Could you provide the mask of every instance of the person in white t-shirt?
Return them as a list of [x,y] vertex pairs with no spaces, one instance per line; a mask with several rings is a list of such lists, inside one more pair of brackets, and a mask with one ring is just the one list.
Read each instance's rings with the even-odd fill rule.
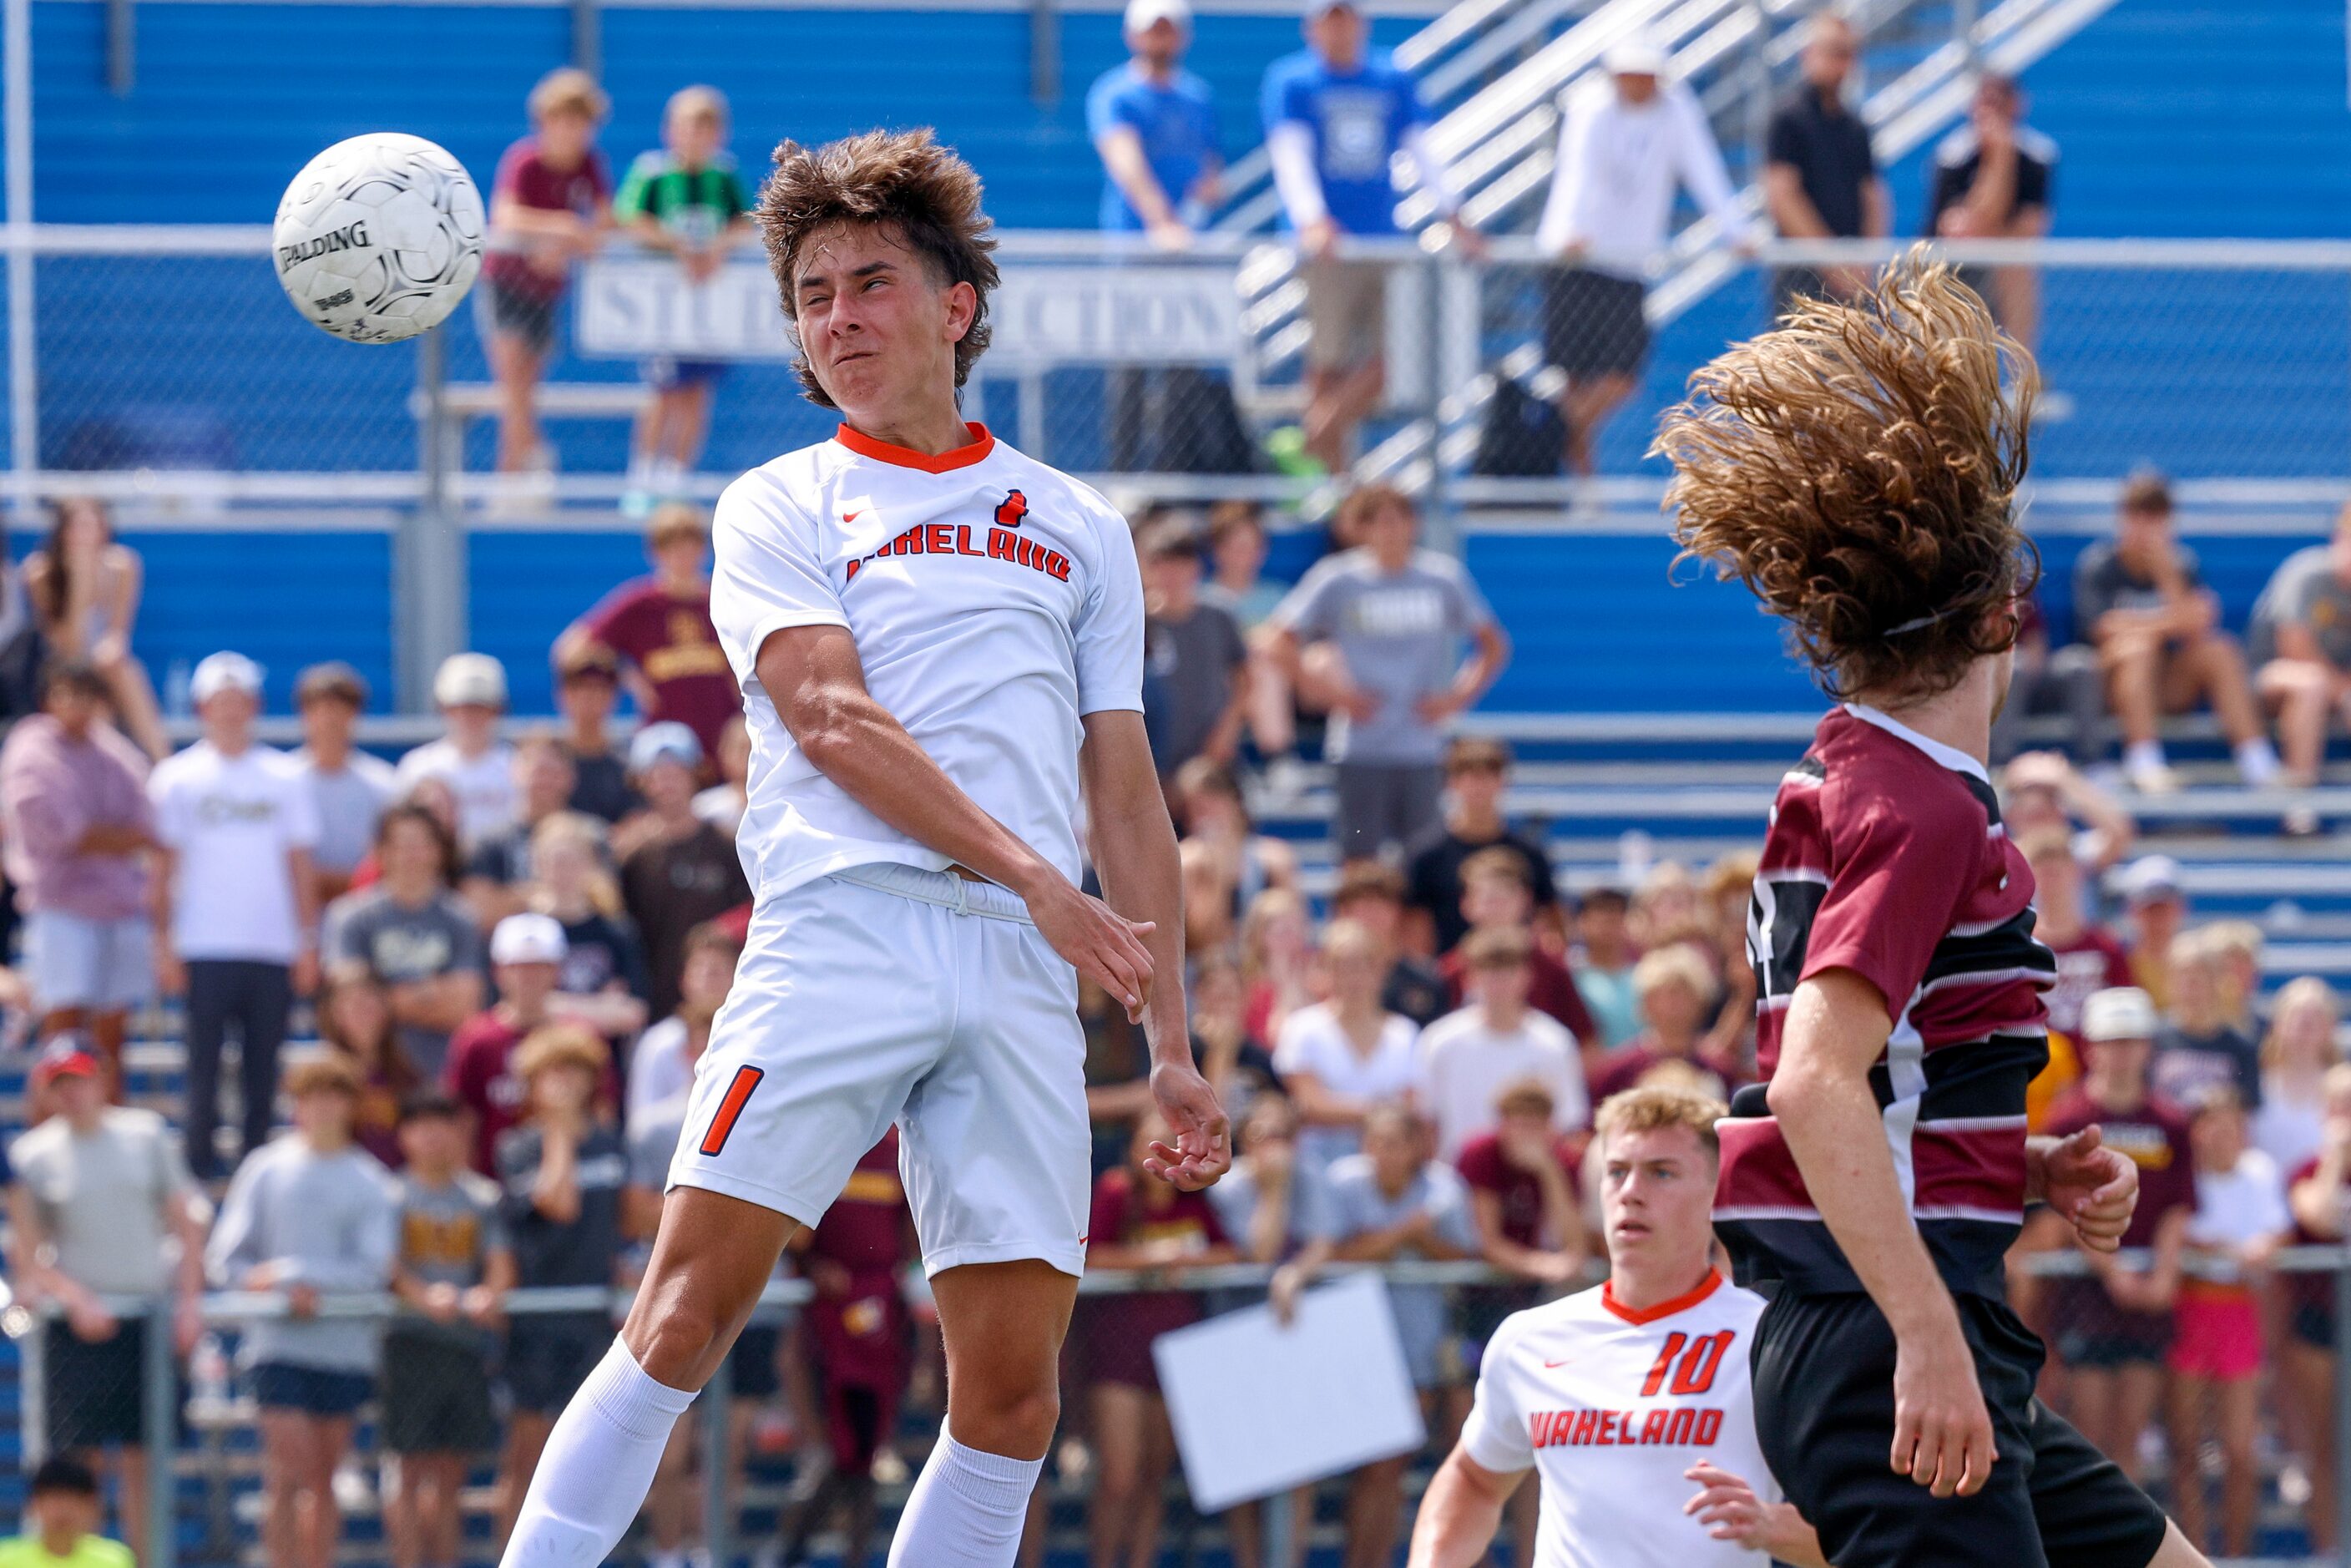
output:
[[[946,1424],[904,1507],[889,1561],[896,1568],[1010,1568],[1059,1409],[1058,1361],[1089,1229],[1090,1147],[1076,996],[1081,977],[1102,987],[1150,1036],[1153,1099],[1173,1132],[1144,1162],[1152,1176],[1196,1191],[1230,1165],[1228,1121],[1191,1058],[1184,996],[1178,854],[1142,721],[1143,591],[1125,521],[1100,496],[962,420],[956,395],[987,341],[993,243],[973,171],[925,131],[779,148],[758,212],[810,398],[843,415],[834,438],[765,464],[730,485],[715,511],[712,618],[744,698],[752,757],[739,845],[757,899],[747,946],[697,1071],[652,1259],[622,1336],[556,1424],[504,1555],[506,1568],[593,1568],[636,1513],[674,1419],[725,1355],[787,1240],[820,1218],[860,1158],[897,1122],[902,1167],[945,1337],[949,1394]],[[1092,852],[1106,899],[1085,895],[1076,819],[1082,782]]]
[[1333,1162],[1359,1150],[1364,1118],[1379,1104],[1408,1102],[1418,1084],[1417,1029],[1409,1019],[1384,1008],[1381,996],[1388,965],[1384,948],[1372,930],[1352,920],[1332,921],[1325,935],[1322,961],[1332,989],[1329,1000],[1298,1009],[1284,1020],[1276,1041],[1274,1065],[1298,1108],[1302,1125],[1298,1141],[1299,1169],[1311,1191]]
[[156,817],[162,912],[156,950],[161,988],[186,996],[187,1106],[184,1128],[189,1168],[202,1181],[221,1174],[214,1139],[218,1124],[218,1072],[227,1033],[234,1028],[240,1040],[241,1157],[269,1139],[279,1061],[293,996],[318,987],[318,905],[311,852],[320,837],[316,803],[308,780],[289,757],[253,741],[263,680],[261,668],[241,653],[219,652],[205,657],[192,673],[191,694],[202,722],[203,739],[157,766],[147,785]]
[[1773,1485],[1756,1434],[1749,1360],[1764,1299],[1727,1281],[1713,1266],[1711,1214],[1719,1156],[1715,1123],[1726,1112],[1721,1103],[1685,1089],[1646,1086],[1612,1096],[1599,1110],[1604,1228],[1612,1277],[1604,1285],[1511,1315],[1490,1340],[1481,1361],[1475,1403],[1456,1447],[1432,1479],[1417,1513],[1409,1568],[1470,1568],[1486,1561],[1506,1503],[1531,1469],[1541,1475],[1535,1568],[1728,1568],[1775,1560],[1802,1568],[1826,1568],[1814,1532]]
[[1418,1102],[1436,1127],[1438,1157],[1452,1164],[1470,1139],[1499,1125],[1498,1097],[1506,1087],[1531,1078],[1552,1092],[1556,1126],[1562,1132],[1583,1128],[1590,1119],[1589,1097],[1576,1040],[1562,1025],[1529,1007],[1532,936],[1520,926],[1473,931],[1461,945],[1469,1005],[1432,1023],[1420,1036]]
[[515,778],[513,747],[499,737],[498,727],[507,705],[507,683],[503,664],[492,655],[463,652],[445,658],[435,674],[433,695],[444,721],[444,736],[410,750],[400,758],[395,777],[403,795],[427,777],[442,779],[456,800],[458,837],[468,855],[486,840],[513,825],[521,812],[521,793]]

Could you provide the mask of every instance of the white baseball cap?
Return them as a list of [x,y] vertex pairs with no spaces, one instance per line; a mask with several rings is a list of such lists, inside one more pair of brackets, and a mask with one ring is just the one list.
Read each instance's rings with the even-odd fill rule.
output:
[[2158,853],[2141,857],[2122,869],[2114,879],[2115,887],[2128,907],[2136,908],[2148,903],[2174,900],[2182,897],[2181,867],[2171,856]]
[[238,691],[255,696],[262,691],[264,674],[262,667],[242,653],[222,650],[206,656],[193,668],[189,687],[191,698],[199,705],[224,691]]
[[1361,12],[1360,0],[1307,0],[1305,14],[1308,20],[1316,19],[1334,10],[1346,9]]
[[1631,36],[1618,40],[1608,47],[1604,56],[1604,67],[1611,75],[1641,75],[1662,78],[1669,67],[1667,53],[1661,47],[1639,36]]
[[1188,32],[1192,25],[1192,11],[1187,0],[1128,0],[1123,15],[1123,30],[1130,35],[1144,32],[1155,23],[1165,20]]
[[2082,1015],[2082,1038],[2090,1042],[2152,1040],[2158,1024],[2158,1012],[2148,993],[2137,987],[2115,987],[2094,992],[2085,1001]]
[[493,965],[559,964],[568,954],[568,940],[563,926],[549,915],[526,912],[506,916],[495,928],[490,940],[490,956]]
[[629,771],[640,774],[663,760],[675,761],[690,770],[699,768],[703,759],[703,749],[693,730],[682,723],[669,719],[644,726],[632,736],[629,750]]
[[496,657],[478,653],[462,653],[449,656],[440,665],[434,680],[433,695],[438,706],[479,706],[504,708],[508,698],[505,668]]

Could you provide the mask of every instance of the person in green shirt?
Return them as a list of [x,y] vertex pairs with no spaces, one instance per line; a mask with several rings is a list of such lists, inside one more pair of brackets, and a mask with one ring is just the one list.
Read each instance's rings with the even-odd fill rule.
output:
[[26,1511],[26,1533],[0,1542],[0,1568],[133,1568],[134,1555],[127,1546],[96,1533],[101,1517],[99,1487],[95,1473],[80,1461],[59,1456],[43,1461],[31,1477]]
[[[693,85],[673,95],[664,110],[663,149],[643,153],[634,162],[614,202],[614,219],[638,243],[676,257],[689,285],[702,285],[716,272],[727,252],[751,232],[747,201],[725,145],[729,125],[726,99],[715,88]],[[645,516],[658,500],[683,498],[684,481],[701,456],[716,384],[726,367],[722,361],[661,356],[643,361],[643,377],[654,394],[635,426],[623,511],[633,517]]]

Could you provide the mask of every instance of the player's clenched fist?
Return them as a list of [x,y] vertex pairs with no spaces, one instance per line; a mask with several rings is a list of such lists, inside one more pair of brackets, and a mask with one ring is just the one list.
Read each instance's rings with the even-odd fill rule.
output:
[[1895,1378],[1896,1426],[1890,1468],[1928,1489],[1938,1498],[1974,1495],[1988,1480],[1996,1455],[1991,1425],[1971,1352],[1954,1315],[1937,1326],[1899,1335]]
[[2041,1155],[2042,1191],[2047,1204],[2073,1224],[2083,1244],[2095,1251],[2116,1252],[2135,1212],[2138,1191],[2137,1166],[2126,1154],[2102,1145],[2100,1128],[2092,1125],[2046,1147]]

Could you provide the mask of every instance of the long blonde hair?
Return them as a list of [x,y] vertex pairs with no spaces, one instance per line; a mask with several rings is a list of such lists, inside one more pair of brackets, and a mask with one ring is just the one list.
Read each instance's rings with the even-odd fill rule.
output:
[[2336,1029],[2341,1018],[2340,1000],[2333,988],[2320,976],[2304,976],[2289,981],[2279,992],[2272,1007],[2270,1022],[2261,1047],[2261,1061],[2264,1070],[2274,1071],[2283,1067],[2285,1046],[2283,1029],[2289,1014],[2307,1009],[2317,1009],[2326,1019],[2325,1048],[2321,1065],[2328,1068],[2343,1061]]

